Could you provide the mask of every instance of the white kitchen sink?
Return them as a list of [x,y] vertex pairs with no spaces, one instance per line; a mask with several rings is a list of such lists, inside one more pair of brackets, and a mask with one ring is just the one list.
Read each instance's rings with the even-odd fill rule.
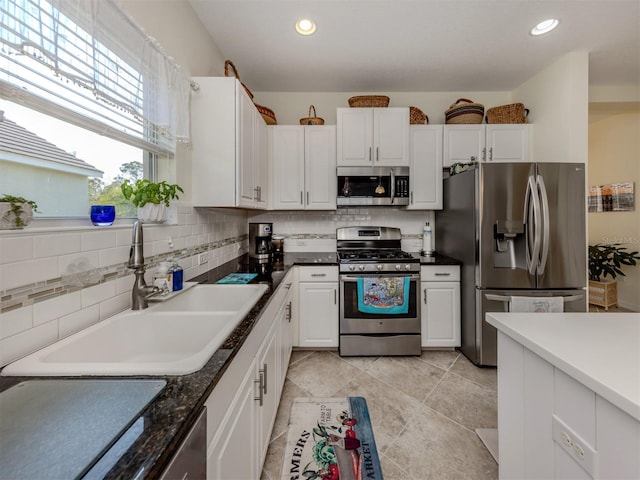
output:
[[169,300],[152,307],[156,311],[176,312],[181,311],[201,311],[234,312],[244,311],[247,313],[268,288],[265,284],[238,285],[234,284],[214,284],[212,285],[197,285]]
[[[198,285],[178,296],[144,310],[123,312],[44,348],[9,365],[2,370],[3,376],[68,376],[100,375],[115,376],[140,375],[183,375],[199,370],[223,343],[268,288],[266,285]],[[221,309],[214,306],[220,301]]]

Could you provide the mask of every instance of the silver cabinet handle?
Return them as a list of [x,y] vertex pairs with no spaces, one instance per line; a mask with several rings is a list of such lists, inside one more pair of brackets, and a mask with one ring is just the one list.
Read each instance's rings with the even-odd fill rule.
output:
[[290,281],[289,283],[285,284],[284,288],[285,287],[288,291],[291,288],[292,284]]
[[303,195],[303,191],[300,191],[300,204],[302,205],[304,204]]
[[264,365],[264,368],[260,371],[263,372],[264,377],[263,384],[263,392],[266,396],[267,392],[268,378],[268,366],[266,362]]
[[307,190],[306,195],[306,204],[308,207],[309,203],[309,193]]
[[376,147],[376,161],[379,162],[379,147]]
[[424,297],[423,296],[424,302],[425,306],[427,302],[427,300],[426,287],[423,291]]
[[312,272],[311,277],[325,277],[328,275],[325,273],[313,273]]
[[369,147],[369,160],[371,163],[372,159],[372,147]]
[[337,305],[337,291],[338,290],[334,289],[334,305]]
[[263,386],[264,382],[264,378],[262,370],[260,370],[259,375],[259,379],[254,381],[255,384],[256,382],[259,386],[259,395],[258,397],[254,397],[254,400],[259,401],[259,406],[263,406],[264,401]]
[[492,161],[493,159],[493,150],[492,146],[489,150],[489,160]]
[[435,273],[435,276],[450,276],[451,274],[447,272],[439,272]]
[[471,162],[475,162],[476,160],[476,156],[471,156],[470,158]]
[[486,160],[486,147],[482,149],[482,159],[485,160]]
[[290,301],[286,306],[286,318],[289,323],[291,323],[292,317],[292,302]]

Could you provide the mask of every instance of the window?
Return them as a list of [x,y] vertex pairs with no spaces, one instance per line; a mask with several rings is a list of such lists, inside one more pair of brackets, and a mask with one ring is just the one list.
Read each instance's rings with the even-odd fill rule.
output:
[[155,159],[173,159],[176,141],[188,141],[188,110],[190,82],[154,41],[146,36],[111,0],[0,0],[0,111],[0,127],[4,136],[0,141],[0,192],[27,197],[37,202],[42,216],[86,216],[90,203],[116,203],[119,216],[134,216],[133,208],[120,197],[119,185],[123,179],[142,178],[143,172],[153,172]]

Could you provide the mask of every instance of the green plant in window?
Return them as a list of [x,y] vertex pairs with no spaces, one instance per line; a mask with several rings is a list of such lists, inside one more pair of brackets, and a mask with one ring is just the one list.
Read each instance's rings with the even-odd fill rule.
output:
[[170,200],[179,199],[178,192],[184,193],[184,191],[178,184],[169,184],[165,181],[159,182],[152,182],[146,179],[136,180],[133,184],[126,178],[121,185],[121,190],[124,197],[137,207],[142,207],[148,203],[157,204],[163,204],[168,208],[170,204]]
[[10,207],[8,211],[4,214],[3,218],[10,221],[12,220],[16,227],[22,228],[27,225],[24,220],[24,217],[27,212],[24,209],[24,204],[29,205],[34,212],[39,212],[37,203],[22,197],[5,194],[0,197],[0,203],[8,203]]

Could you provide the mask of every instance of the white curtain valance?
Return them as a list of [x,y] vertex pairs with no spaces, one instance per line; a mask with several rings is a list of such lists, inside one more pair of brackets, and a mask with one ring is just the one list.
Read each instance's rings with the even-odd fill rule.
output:
[[114,0],[0,0],[0,79],[36,95],[55,101],[66,108],[78,111],[95,121],[102,121],[111,128],[116,128],[140,140],[161,146],[167,141],[189,142],[189,102],[191,87],[190,80],[154,39],[145,34]]

